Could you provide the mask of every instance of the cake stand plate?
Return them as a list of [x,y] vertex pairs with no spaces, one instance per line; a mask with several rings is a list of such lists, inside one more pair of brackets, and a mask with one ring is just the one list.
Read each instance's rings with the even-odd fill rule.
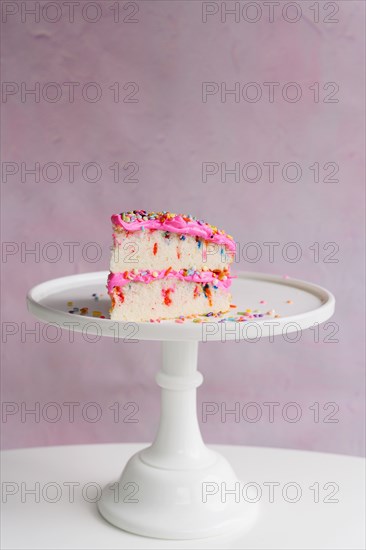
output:
[[[163,342],[163,361],[155,380],[161,388],[161,415],[157,436],[151,446],[133,455],[126,465],[118,481],[106,486],[98,503],[99,510],[103,517],[115,526],[136,534],[165,539],[188,539],[209,537],[237,529],[249,529],[260,511],[254,495],[242,499],[243,487],[226,458],[204,446],[199,427],[196,412],[196,388],[202,383],[203,377],[197,370],[198,342],[257,339],[282,334],[286,336],[326,321],[334,312],[335,300],[331,293],[317,285],[278,276],[248,273],[238,274],[232,285],[233,302],[235,306],[230,313],[217,317],[201,317],[177,322],[173,320],[141,323],[113,321],[107,318],[110,302],[105,288],[108,272],[99,272],[65,277],[43,283],[30,290],[27,299],[29,310],[39,319],[67,330],[82,332],[90,338],[104,336],[125,340],[159,340]],[[240,497],[231,498],[234,493]]]

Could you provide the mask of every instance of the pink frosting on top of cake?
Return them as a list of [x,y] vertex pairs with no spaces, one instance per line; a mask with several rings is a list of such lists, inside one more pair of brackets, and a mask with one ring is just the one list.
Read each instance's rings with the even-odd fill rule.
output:
[[230,251],[235,252],[235,242],[231,236],[211,225],[194,217],[180,214],[173,214],[168,212],[148,213],[145,211],[132,211],[111,216],[112,223],[116,226],[122,227],[124,230],[132,232],[141,230],[142,228],[147,229],[165,231],[190,236],[199,237],[211,242],[225,246]]
[[109,293],[111,293],[114,287],[122,287],[131,282],[151,283],[156,280],[167,279],[176,279],[182,281],[201,283],[210,283],[222,288],[228,289],[230,287],[232,280],[231,276],[224,275],[225,279],[221,281],[218,277],[218,275],[211,271],[190,272],[194,270],[182,270],[178,271],[167,269],[159,271],[142,270],[134,272],[130,271],[122,273],[110,273],[108,279],[107,288]]

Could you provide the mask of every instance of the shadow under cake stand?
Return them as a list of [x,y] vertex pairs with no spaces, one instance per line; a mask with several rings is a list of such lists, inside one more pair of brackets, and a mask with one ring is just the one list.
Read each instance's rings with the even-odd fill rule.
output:
[[[163,345],[162,365],[156,376],[157,383],[161,388],[161,415],[157,435],[151,446],[132,456],[125,466],[118,482],[106,486],[98,503],[99,511],[107,521],[120,528],[139,535],[168,539],[185,539],[202,538],[221,534],[234,529],[249,529],[259,513],[258,504],[250,499],[232,498],[230,491],[241,489],[240,483],[228,461],[219,454],[206,447],[201,437],[196,410],[196,388],[204,381],[197,369],[198,342],[251,340],[279,335],[288,335],[317,325],[329,319],[334,312],[335,300],[330,292],[314,284],[278,276],[250,273],[239,273],[232,286],[233,303],[238,307],[222,317],[200,317],[202,324],[188,320],[178,324],[174,320],[151,323],[116,322],[109,319],[110,300],[106,292],[107,271],[62,277],[37,285],[27,295],[28,308],[37,318],[65,329],[83,332],[90,338],[103,336],[128,340],[160,340]],[[239,322],[232,320],[241,317],[236,314],[251,309],[253,315],[264,315]],[[69,313],[74,308],[88,308],[88,313],[83,315],[77,311]],[[105,318],[91,316],[96,309]]]

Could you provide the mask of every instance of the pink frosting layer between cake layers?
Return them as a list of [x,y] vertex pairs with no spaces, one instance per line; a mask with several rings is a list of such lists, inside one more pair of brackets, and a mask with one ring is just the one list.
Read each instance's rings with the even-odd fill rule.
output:
[[121,227],[127,231],[133,232],[141,230],[142,225],[145,229],[149,229],[165,231],[192,236],[197,236],[214,243],[225,245],[230,251],[235,252],[235,241],[226,234],[225,233],[213,232],[211,226],[205,223],[193,220],[186,222],[182,216],[178,215],[173,218],[169,218],[162,222],[158,219],[152,219],[144,221],[137,220],[129,222],[125,222],[120,215],[113,215],[111,219],[113,224]]
[[214,284],[220,288],[228,289],[230,286],[233,278],[229,276],[224,280],[219,280],[212,271],[208,271],[196,272],[190,275],[185,275],[180,271],[176,271],[172,270],[167,273],[167,270],[162,270],[160,271],[146,271],[134,273],[128,272],[129,276],[125,277],[123,273],[110,273],[108,279],[107,288],[109,293],[111,293],[114,287],[121,287],[132,282],[150,283],[156,280],[163,279],[176,279],[182,281],[201,283],[209,283]]

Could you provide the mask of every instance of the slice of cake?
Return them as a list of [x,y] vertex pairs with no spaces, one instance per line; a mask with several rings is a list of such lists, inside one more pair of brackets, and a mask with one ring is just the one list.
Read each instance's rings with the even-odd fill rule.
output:
[[235,243],[232,237],[219,229],[189,215],[180,215],[167,212],[149,212],[139,210],[112,216],[114,242],[107,288],[112,301],[111,319],[135,322],[174,318],[185,316],[229,311],[231,300],[230,287],[231,283],[230,266],[235,254]]

